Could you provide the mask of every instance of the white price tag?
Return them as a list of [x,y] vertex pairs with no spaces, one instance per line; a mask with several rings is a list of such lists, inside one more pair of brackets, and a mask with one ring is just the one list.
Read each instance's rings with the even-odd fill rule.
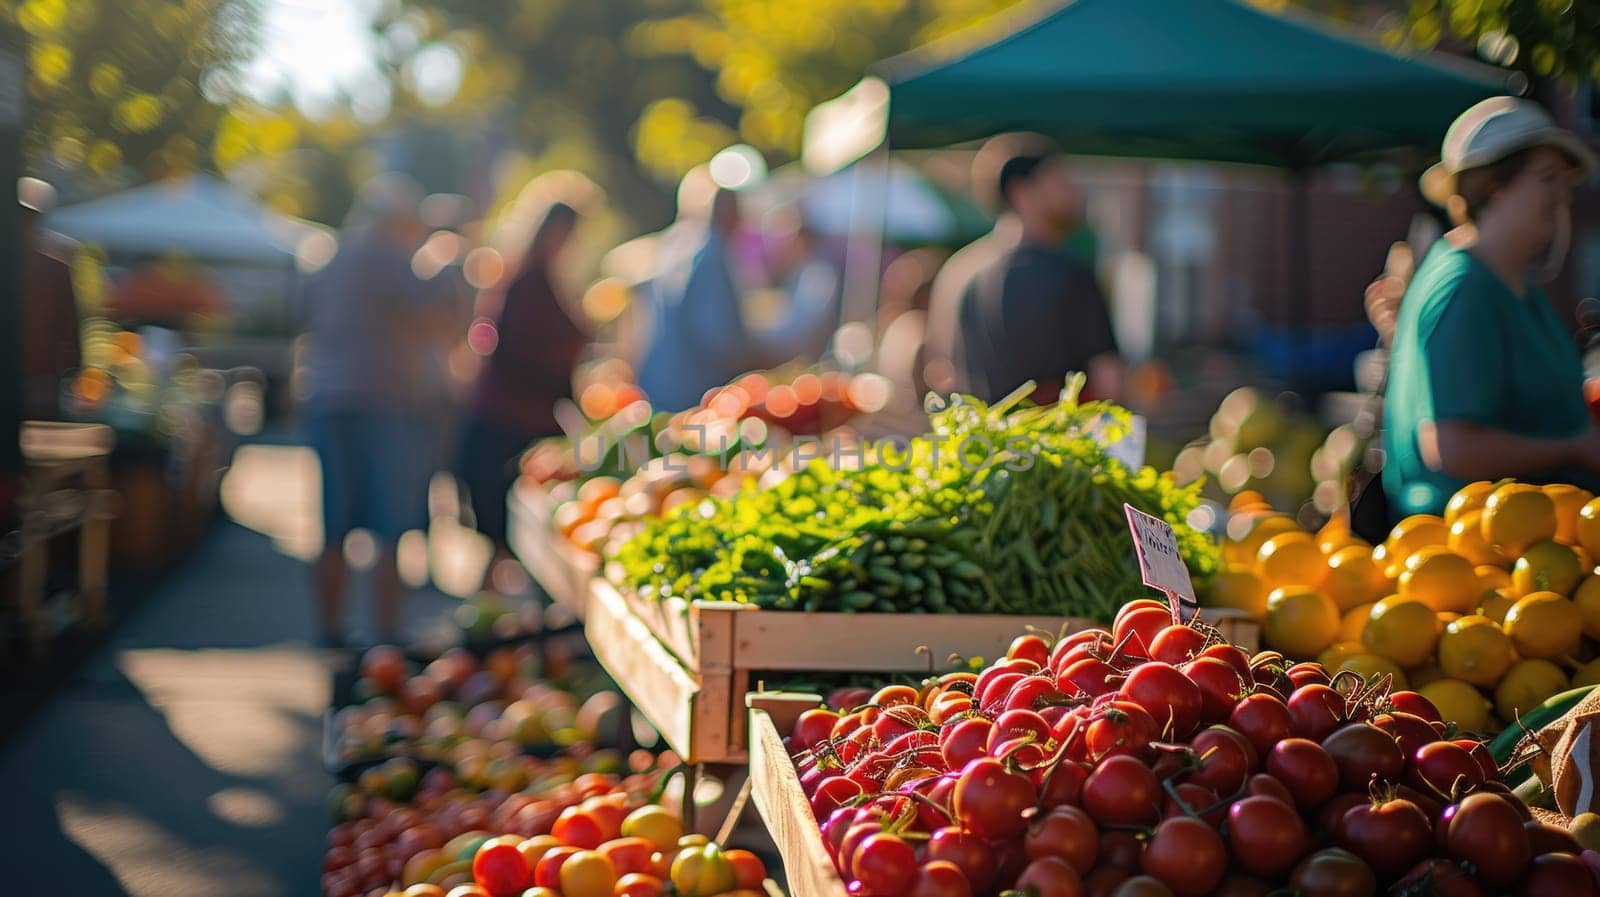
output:
[[1198,602],[1189,572],[1179,552],[1174,531],[1165,521],[1125,504],[1125,509],[1145,584],[1161,590],[1173,601],[1175,614],[1181,609],[1186,616],[1198,608]]

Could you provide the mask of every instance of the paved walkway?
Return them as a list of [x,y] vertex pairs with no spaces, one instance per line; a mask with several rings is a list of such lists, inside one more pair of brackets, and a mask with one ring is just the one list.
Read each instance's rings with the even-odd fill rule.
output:
[[[319,743],[332,657],[308,647],[314,619],[308,594],[309,569],[277,540],[232,522],[219,522],[190,558],[174,571],[0,754],[0,781],[8,795],[0,816],[6,836],[6,893],[47,893],[89,897],[299,897],[316,894],[327,821],[323,798],[332,781],[320,768]],[[414,595],[408,614],[413,620],[436,616],[446,603],[439,592]],[[302,475],[290,473],[284,501],[306,493]],[[269,464],[252,474],[284,475],[286,468]],[[365,603],[356,601],[352,619],[365,619]]]

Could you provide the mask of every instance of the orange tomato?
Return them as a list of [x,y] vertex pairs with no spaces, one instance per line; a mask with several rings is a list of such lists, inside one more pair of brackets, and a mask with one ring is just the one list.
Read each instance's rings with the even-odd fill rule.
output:
[[594,818],[604,836],[603,840],[610,840],[619,836],[622,823],[627,814],[625,807],[626,795],[616,795],[614,800],[609,795],[604,797],[596,797],[585,800],[579,807]]
[[724,851],[724,855],[733,867],[738,888],[760,889],[767,876],[765,866],[761,859],[750,851],[738,849]]
[[655,852],[655,847],[650,841],[640,837],[624,837],[608,841],[598,847],[598,852],[610,860],[619,875],[648,872],[651,867],[651,858]]
[[659,878],[652,875],[637,873],[629,873],[618,879],[613,890],[613,897],[663,897],[665,891],[664,882]]

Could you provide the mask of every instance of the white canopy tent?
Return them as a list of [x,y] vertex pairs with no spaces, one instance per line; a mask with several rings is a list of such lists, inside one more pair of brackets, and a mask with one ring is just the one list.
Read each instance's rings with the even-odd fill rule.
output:
[[236,330],[286,332],[293,330],[296,316],[293,301],[299,280],[301,259],[330,257],[334,245],[332,232],[318,225],[275,212],[230,185],[206,174],[198,174],[179,179],[152,183],[50,212],[44,219],[44,227],[105,252],[111,276],[148,262],[177,256],[210,266],[230,299]]

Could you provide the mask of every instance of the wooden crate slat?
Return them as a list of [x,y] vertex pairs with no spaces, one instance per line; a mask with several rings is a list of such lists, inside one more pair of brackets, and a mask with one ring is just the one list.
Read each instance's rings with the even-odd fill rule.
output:
[[789,892],[796,897],[848,897],[845,885],[832,865],[792,763],[785,750],[778,730],[766,712],[758,706],[750,710],[750,771],[753,800],[782,858]]
[[[700,761],[694,752],[695,714],[709,709],[726,717],[726,706],[711,707],[701,697],[699,683],[655,638],[647,626],[634,615],[614,589],[591,588],[585,633],[597,659],[604,666],[627,696],[661,733],[667,744],[685,760]],[[720,700],[728,701],[725,689]]]
[[[747,613],[736,618],[735,667],[766,670],[901,672],[927,669],[929,655],[917,653],[918,646],[928,645],[935,669],[946,669],[950,653],[994,659],[1029,625],[1055,633],[1064,622],[1064,618],[991,615],[958,615],[814,612],[772,612]],[[1094,624],[1089,620],[1065,619],[1073,632]]]

